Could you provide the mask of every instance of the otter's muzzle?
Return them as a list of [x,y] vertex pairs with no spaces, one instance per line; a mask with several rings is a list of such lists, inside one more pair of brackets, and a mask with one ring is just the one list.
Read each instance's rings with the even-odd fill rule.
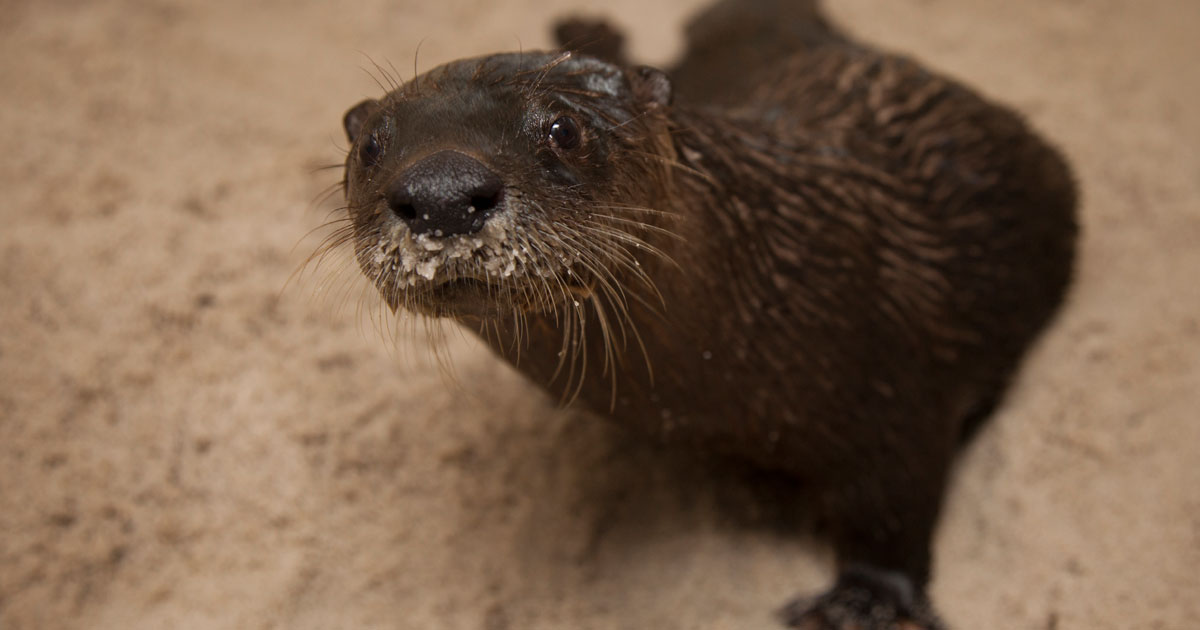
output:
[[417,234],[429,234],[438,238],[478,232],[500,205],[504,187],[503,181],[486,166],[473,158],[457,151],[446,150],[425,157],[402,172],[388,184],[384,192],[389,208]]

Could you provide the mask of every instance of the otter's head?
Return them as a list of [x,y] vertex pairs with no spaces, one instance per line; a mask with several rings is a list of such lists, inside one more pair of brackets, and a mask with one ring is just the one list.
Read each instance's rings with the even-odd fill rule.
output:
[[477,318],[548,310],[629,284],[622,274],[642,274],[640,258],[655,249],[647,236],[655,230],[672,155],[665,112],[671,89],[663,73],[649,69],[627,69],[567,53],[523,53],[468,59],[436,68],[381,98],[362,102],[345,114],[344,127],[352,145],[346,160],[345,187],[357,262],[390,306],[429,315]]

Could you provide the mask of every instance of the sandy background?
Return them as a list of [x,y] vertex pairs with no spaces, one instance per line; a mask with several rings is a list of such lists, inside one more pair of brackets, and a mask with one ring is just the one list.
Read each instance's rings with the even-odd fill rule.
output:
[[[579,413],[558,410],[477,345],[451,337],[449,348],[458,384],[446,380],[401,325],[394,346],[369,318],[378,309],[353,274],[319,274],[286,284],[317,241],[306,236],[338,202],[313,202],[341,174],[313,169],[342,159],[341,114],[362,97],[378,95],[365,54],[410,73],[420,40],[419,68],[471,54],[548,45],[546,26],[572,2],[234,2],[12,2],[0,2],[0,505],[0,629],[185,628],[610,629],[773,628],[770,611],[798,592],[825,583],[829,550],[786,527],[785,502],[751,482],[664,456]],[[1200,624],[1200,77],[1200,4],[1192,0],[840,0],[830,13],[853,33],[916,56],[1020,108],[1073,159],[1084,191],[1082,262],[1070,306],[1033,355],[1008,404],[963,458],[938,539],[933,597],[955,629],[1193,628]],[[630,30],[636,58],[664,64],[680,47],[679,24],[698,2],[619,0],[609,11]]]

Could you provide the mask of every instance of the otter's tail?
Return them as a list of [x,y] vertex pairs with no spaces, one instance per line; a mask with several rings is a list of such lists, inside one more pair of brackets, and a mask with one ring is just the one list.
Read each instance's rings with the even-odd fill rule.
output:
[[[830,45],[844,44],[848,41],[822,16],[818,0],[720,0],[692,18],[686,29],[687,47],[685,55],[670,72],[675,93],[690,101],[729,102],[746,96],[750,88],[758,83],[760,74],[769,73],[772,67],[795,55]],[[553,29],[559,48],[592,56],[620,65],[627,65],[624,49],[624,34],[603,20],[576,17],[559,21]]]
[[846,39],[832,27],[822,14],[817,0],[720,0],[693,18],[687,26],[687,49],[684,56],[671,73],[677,93],[690,100],[723,101],[746,95],[744,91],[754,84],[759,73],[788,58],[820,47],[845,43]]
[[559,48],[595,57],[607,62],[622,66],[628,65],[624,50],[624,34],[606,21],[601,19],[591,19],[580,17],[571,17],[555,22],[553,32]]
[[779,50],[799,51],[826,43],[837,35],[822,14],[818,0],[720,0],[692,18],[686,28],[689,48],[753,48],[767,45]]

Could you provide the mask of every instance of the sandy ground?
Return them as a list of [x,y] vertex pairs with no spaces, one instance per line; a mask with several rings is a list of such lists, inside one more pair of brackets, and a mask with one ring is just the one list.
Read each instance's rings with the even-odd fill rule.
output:
[[[341,114],[360,98],[379,94],[367,56],[410,73],[419,41],[421,70],[459,56],[548,45],[546,26],[572,2],[232,2],[0,2],[0,459],[0,629],[121,628],[772,629],[771,611],[794,594],[823,585],[831,557],[820,543],[778,526],[780,506],[751,483],[675,461],[578,412],[558,410],[479,346],[451,336],[455,381],[447,381],[402,324],[394,345],[370,318],[379,308],[353,274],[321,274],[286,282],[317,242],[306,236],[338,202],[313,202],[341,174],[313,169],[342,159]],[[1192,0],[840,0],[831,14],[850,31],[946,71],[1019,108],[1073,159],[1084,191],[1082,261],[1070,306],[1035,351],[1008,404],[965,454],[938,538],[934,598],[955,629],[1193,628],[1200,624],[1200,256],[1200,44],[1200,4]],[[698,2],[619,0],[608,11],[630,30],[636,57],[664,64],[680,47],[678,25]]]

